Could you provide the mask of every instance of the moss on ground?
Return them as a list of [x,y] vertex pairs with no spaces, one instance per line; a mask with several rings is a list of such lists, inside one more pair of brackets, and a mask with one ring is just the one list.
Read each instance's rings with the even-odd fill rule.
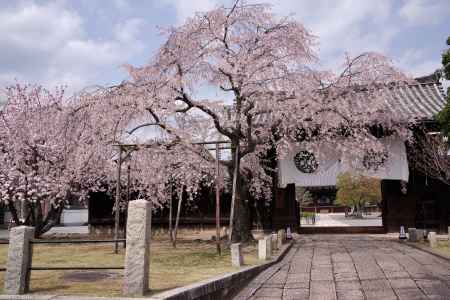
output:
[[448,241],[438,241],[438,246],[435,250],[449,257],[450,257],[450,249]]

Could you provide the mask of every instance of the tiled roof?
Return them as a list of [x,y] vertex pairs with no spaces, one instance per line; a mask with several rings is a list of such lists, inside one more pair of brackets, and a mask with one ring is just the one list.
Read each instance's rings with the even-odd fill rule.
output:
[[413,84],[392,89],[388,93],[386,101],[390,109],[397,113],[402,117],[411,118],[417,118],[425,120],[430,120],[445,106],[446,102],[445,96],[441,85],[434,82],[430,82],[426,83],[421,83]]
[[[398,115],[401,120],[412,118],[422,120],[433,120],[435,115],[444,108],[447,100],[442,87],[440,83],[434,82],[419,82],[412,84],[395,87],[385,91],[386,95],[386,101],[388,108]],[[255,116],[255,126],[264,124],[269,121],[271,115],[270,113],[266,113]],[[227,109],[233,109],[230,105]]]

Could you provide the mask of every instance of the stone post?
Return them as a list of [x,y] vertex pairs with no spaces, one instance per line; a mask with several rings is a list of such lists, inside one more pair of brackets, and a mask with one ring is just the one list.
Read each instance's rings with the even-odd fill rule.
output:
[[268,249],[267,251],[269,256],[271,257],[273,253],[272,240],[272,239],[271,235],[267,235],[269,236],[265,236],[264,239],[266,241],[266,245]]
[[143,296],[145,292],[149,289],[150,248],[151,234],[151,203],[143,199],[139,200],[130,201],[128,207],[126,247],[125,262],[124,287],[124,294],[128,296]]
[[27,293],[29,291],[30,273],[29,267],[31,267],[32,259],[32,246],[30,241],[34,236],[34,227],[20,226],[18,227],[14,227],[10,230],[7,266],[4,283],[4,290],[5,294],[15,295]]
[[437,241],[436,232],[429,232],[428,237],[429,244],[431,248],[433,248],[437,247]]
[[278,241],[277,245],[278,249],[281,249],[283,244],[285,240],[285,233],[283,229],[279,229],[281,230],[278,230],[277,243]]
[[417,243],[418,242],[423,242],[426,234],[425,230],[421,229],[417,229],[416,232]]
[[272,250],[278,250],[278,234],[276,233],[272,233]]
[[417,242],[417,232],[416,228],[408,228],[408,238],[410,242]]
[[241,267],[243,264],[243,258],[241,250],[241,244],[239,243],[233,243],[235,244],[231,244],[231,252],[232,266],[239,267]]
[[258,240],[258,258],[261,260],[268,260],[271,256],[271,239],[270,235],[269,237],[266,236],[262,239]]

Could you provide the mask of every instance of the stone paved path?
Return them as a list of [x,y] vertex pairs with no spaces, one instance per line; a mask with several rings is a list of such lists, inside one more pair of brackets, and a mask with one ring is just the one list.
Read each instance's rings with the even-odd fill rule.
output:
[[300,237],[293,247],[282,261],[261,273],[253,280],[237,295],[234,299],[318,299],[322,300],[333,299],[345,300],[370,299],[379,299],[383,300],[396,299],[414,300],[419,299],[450,299],[450,262],[400,243],[395,240],[385,238],[381,236],[332,235],[315,235]]

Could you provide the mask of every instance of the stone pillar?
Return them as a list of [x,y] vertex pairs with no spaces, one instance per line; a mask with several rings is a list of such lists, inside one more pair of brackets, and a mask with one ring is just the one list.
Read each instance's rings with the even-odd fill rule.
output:
[[271,257],[273,253],[272,240],[272,239],[271,235],[267,235],[269,236],[265,236],[264,239],[266,241],[266,245],[268,249],[267,251],[269,256]]
[[417,242],[417,232],[416,228],[408,228],[408,238],[410,242]]
[[222,226],[222,231],[221,236],[223,236],[227,237],[228,235],[228,228],[224,226],[223,228]]
[[285,238],[285,233],[283,229],[279,229],[281,230],[278,230],[277,243],[278,249],[281,249],[282,247],[283,242],[284,244]]
[[7,266],[4,282],[4,290],[5,294],[15,295],[27,293],[29,290],[30,272],[29,268],[31,267],[32,259],[32,246],[30,241],[34,236],[34,227],[20,226],[18,227],[14,227],[10,230]]
[[124,294],[128,296],[142,296],[148,291],[149,287],[150,250],[151,232],[151,203],[142,199],[129,202],[128,210],[125,263],[124,286]]
[[272,250],[278,250],[278,234],[276,233],[272,233]]
[[429,232],[428,237],[429,244],[431,248],[433,248],[437,247],[437,241],[436,232]]
[[416,237],[418,242],[423,242],[424,240],[425,234],[426,236],[425,230],[421,229],[417,229],[416,232]]
[[270,235],[268,238],[267,236],[262,239],[258,240],[258,258],[261,260],[268,260],[271,256],[271,239]]
[[241,244],[239,243],[233,243],[235,244],[231,244],[231,252],[232,266],[239,267],[241,267],[243,264],[243,258],[241,250]]

